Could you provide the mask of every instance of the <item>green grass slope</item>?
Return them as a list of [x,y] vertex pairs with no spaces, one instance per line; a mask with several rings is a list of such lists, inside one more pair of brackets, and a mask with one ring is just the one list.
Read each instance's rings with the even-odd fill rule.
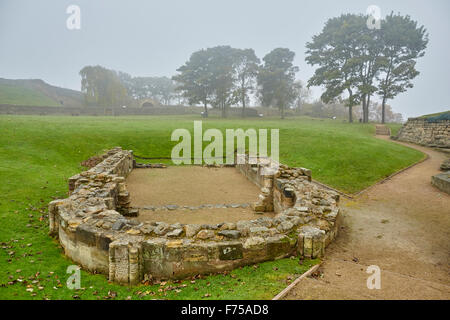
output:
[[24,105],[41,106],[60,106],[60,104],[55,101],[41,92],[37,90],[29,88],[9,85],[7,84],[0,84],[0,104]]
[[[0,244],[0,299],[52,299],[80,297],[84,299],[108,298],[116,293],[118,298],[148,299],[157,298],[175,298],[179,299],[196,298],[269,298],[286,285],[286,277],[303,272],[308,266],[299,266],[296,260],[285,260],[261,264],[259,268],[250,267],[236,270],[233,277],[221,275],[208,277],[193,285],[189,282],[182,282],[188,287],[179,287],[175,290],[166,290],[167,286],[142,286],[131,288],[109,284],[105,276],[82,273],[82,290],[75,292],[66,288],[66,268],[73,263],[65,257],[57,242],[48,236],[47,204],[54,198],[63,198],[67,196],[67,178],[82,170],[79,163],[102,150],[116,146],[134,150],[135,154],[149,156],[170,156],[172,146],[177,143],[170,141],[171,131],[177,128],[187,128],[192,132],[193,120],[200,120],[197,116],[181,117],[66,117],[15,116],[0,116]],[[302,166],[312,169],[313,178],[347,192],[356,192],[421,159],[423,154],[410,148],[374,138],[374,125],[352,124],[323,120],[294,118],[283,121],[271,119],[237,120],[208,119],[203,122],[203,128],[244,128],[280,128],[280,153],[281,161],[292,166]],[[240,288],[235,279],[247,283]]]
[[429,118],[436,117],[446,114],[450,114],[450,110],[446,111],[445,111],[437,113],[425,115],[418,117],[421,118]]
[[50,106],[54,107],[59,106],[81,106],[83,102],[83,97],[82,93],[74,90],[52,86],[39,79],[21,80],[0,79],[0,104],[6,104],[32,106]]

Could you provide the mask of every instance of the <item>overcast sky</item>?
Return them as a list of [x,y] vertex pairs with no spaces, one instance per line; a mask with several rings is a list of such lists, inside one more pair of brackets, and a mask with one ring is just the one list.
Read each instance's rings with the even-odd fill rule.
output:
[[[172,76],[177,68],[187,60],[191,53],[199,49],[220,45],[229,45],[239,48],[253,48],[260,58],[276,47],[287,47],[296,53],[295,63],[300,67],[298,78],[306,82],[315,70],[305,63],[305,44],[316,34],[320,32],[327,19],[345,13],[365,13],[368,5],[377,5],[384,16],[392,11],[407,14],[425,26],[430,34],[430,40],[425,57],[419,60],[418,68],[421,73],[414,81],[415,87],[390,102],[396,112],[400,112],[408,117],[441,111],[449,109],[450,93],[449,81],[450,71],[450,18],[450,0],[389,0],[343,0],[339,1],[325,0],[306,1],[294,0],[149,0],[145,1],[81,0],[0,0],[0,77],[17,79],[22,78],[41,78],[50,84],[80,90],[79,70],[86,65],[100,65],[113,69],[127,72],[134,76]],[[73,3],[81,8],[81,30],[68,30],[66,26],[67,15],[66,10]],[[320,96],[320,89],[314,89],[315,96]]]

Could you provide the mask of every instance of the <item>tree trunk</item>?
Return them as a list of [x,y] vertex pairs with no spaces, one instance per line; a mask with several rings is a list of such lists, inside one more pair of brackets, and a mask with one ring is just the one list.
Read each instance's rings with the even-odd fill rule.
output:
[[370,122],[369,121],[370,103],[370,93],[367,97],[367,101],[366,108],[367,109],[366,114],[366,123]]
[[366,106],[367,102],[365,94],[362,98],[362,102],[363,118],[362,116],[363,123],[365,123],[366,115]]
[[206,116],[208,115],[207,104],[205,101],[204,106],[205,111],[204,112]]
[[[386,88],[389,88],[390,79],[393,61],[393,57],[391,57],[389,67],[385,77],[384,84]],[[387,98],[387,92],[384,92],[383,96],[382,105],[382,124],[386,123],[385,122],[385,106]],[[384,90],[387,91],[388,89]]]
[[243,91],[242,98],[242,107],[243,105],[242,112],[242,117],[245,117],[245,106],[246,108],[245,101],[245,94]]
[[348,105],[349,109],[349,123],[352,123],[353,121],[352,106],[353,108],[352,102],[353,104],[353,95],[351,90],[349,89],[348,88],[349,94],[349,107]]
[[224,102],[220,103],[222,104],[222,118],[226,118],[226,106]]

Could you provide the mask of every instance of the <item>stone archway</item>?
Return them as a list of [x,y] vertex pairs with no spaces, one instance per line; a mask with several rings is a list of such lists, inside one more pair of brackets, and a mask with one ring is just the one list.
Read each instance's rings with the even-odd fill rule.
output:
[[142,105],[142,107],[154,107],[154,104],[151,102],[144,102]]
[[145,99],[140,102],[142,108],[147,108],[151,107],[150,108],[158,106],[159,104],[158,102],[152,99]]

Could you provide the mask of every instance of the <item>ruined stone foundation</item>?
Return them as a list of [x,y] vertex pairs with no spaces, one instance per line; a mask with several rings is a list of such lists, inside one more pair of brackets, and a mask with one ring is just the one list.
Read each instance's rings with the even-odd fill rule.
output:
[[135,162],[131,151],[115,148],[102,155],[103,161],[91,169],[69,178],[70,197],[53,201],[49,205],[50,234],[58,238],[64,249],[65,254],[85,269],[105,274],[110,280],[123,284],[136,284],[148,277],[156,279],[181,278],[199,274],[215,273],[245,265],[296,255],[311,258],[323,256],[326,247],[336,236],[339,229],[340,210],[338,206],[339,197],[336,193],[324,189],[311,181],[311,171],[303,168],[292,168],[282,165],[271,174],[267,174],[267,163],[235,165],[237,169],[262,190],[252,207],[256,212],[276,211],[274,218],[255,216],[255,220],[200,225],[158,222],[139,222],[129,218],[140,213],[130,206],[130,196],[126,186],[125,179],[134,167]]

